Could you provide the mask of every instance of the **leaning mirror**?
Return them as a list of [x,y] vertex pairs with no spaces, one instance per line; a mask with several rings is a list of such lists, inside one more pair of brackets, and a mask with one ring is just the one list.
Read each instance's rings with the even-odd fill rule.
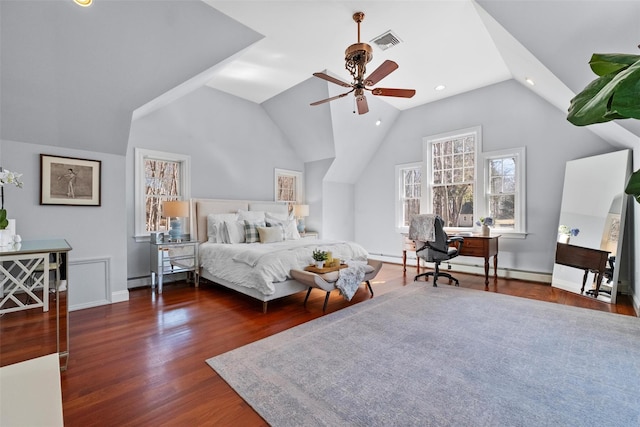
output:
[[565,177],[558,232],[558,240],[552,280],[552,286],[615,304],[616,299],[619,270],[616,266],[622,259],[621,251],[627,199],[624,189],[631,170],[629,149],[616,152],[570,161],[566,163]]

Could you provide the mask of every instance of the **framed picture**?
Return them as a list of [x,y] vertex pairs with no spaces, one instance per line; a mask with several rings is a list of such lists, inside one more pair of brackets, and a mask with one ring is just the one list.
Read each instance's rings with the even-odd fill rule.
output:
[[101,161],[56,156],[40,154],[41,170],[41,186],[40,205],[46,205],[101,206]]

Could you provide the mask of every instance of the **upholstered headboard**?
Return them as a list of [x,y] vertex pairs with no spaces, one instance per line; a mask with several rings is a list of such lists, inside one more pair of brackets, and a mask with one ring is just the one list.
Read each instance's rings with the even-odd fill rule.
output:
[[190,230],[192,237],[197,236],[198,242],[206,242],[208,238],[207,227],[207,217],[209,214],[230,213],[235,213],[240,210],[263,211],[273,213],[288,213],[288,206],[285,202],[263,201],[233,200],[215,199],[191,199],[190,204]]

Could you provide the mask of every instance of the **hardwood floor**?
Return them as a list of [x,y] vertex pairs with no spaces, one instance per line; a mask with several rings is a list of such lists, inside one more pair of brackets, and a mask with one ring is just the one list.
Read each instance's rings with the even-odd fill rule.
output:
[[[305,293],[270,302],[268,314],[262,314],[262,305],[257,301],[213,284],[202,283],[199,289],[185,283],[167,284],[162,295],[153,294],[149,288],[130,290],[130,301],[70,313],[71,336],[68,370],[62,373],[64,418],[66,426],[161,425],[219,425],[260,426],[267,425],[204,361],[209,358],[324,315],[322,311],[324,292],[313,291],[306,307],[302,306]],[[537,283],[500,279],[491,283],[488,291],[635,316],[631,301],[626,297],[620,298],[620,303],[614,306]],[[29,321],[6,315],[0,318],[0,361],[21,356],[23,360],[41,355],[32,353],[42,350],[31,344],[39,333]],[[409,268],[405,277],[400,265],[386,264],[372,284],[376,297],[412,283],[416,267]],[[368,299],[370,294],[362,286],[351,302],[346,302],[334,291],[326,308],[329,313]],[[484,277],[455,273],[462,287],[484,290]]]

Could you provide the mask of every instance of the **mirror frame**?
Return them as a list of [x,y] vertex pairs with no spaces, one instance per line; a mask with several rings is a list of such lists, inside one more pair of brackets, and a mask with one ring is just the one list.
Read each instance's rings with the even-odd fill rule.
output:
[[[601,248],[605,227],[609,223],[612,207],[617,204],[616,211],[620,210],[619,235],[616,247],[616,261],[611,284],[611,299],[599,295],[598,300],[615,304],[616,300],[621,265],[624,261],[623,246],[627,207],[629,197],[623,192],[631,172],[631,150],[627,149],[600,155],[568,161],[566,167],[562,201],[560,212],[559,224],[580,229],[580,233],[571,239],[571,244],[587,248],[606,250]],[[581,295],[580,291],[584,270],[578,269],[554,263],[552,286]],[[613,181],[608,184],[602,180],[604,171],[611,171]],[[594,200],[603,199],[597,194],[607,194],[606,204],[594,205]],[[594,273],[588,273],[587,284],[594,280]],[[592,230],[594,226],[600,227],[596,230]]]

